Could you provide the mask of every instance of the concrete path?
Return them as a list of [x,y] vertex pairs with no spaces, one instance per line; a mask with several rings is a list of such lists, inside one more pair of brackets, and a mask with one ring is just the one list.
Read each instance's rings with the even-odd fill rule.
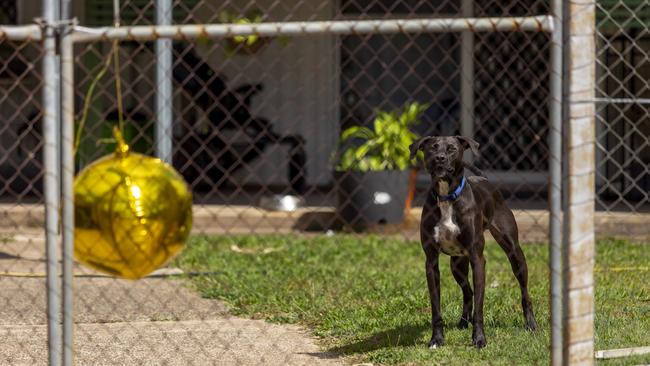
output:
[[[169,278],[147,278],[136,282],[100,276],[82,267],[76,267],[74,315],[75,323],[75,365],[257,365],[335,365],[343,363],[333,355],[322,352],[312,337],[298,326],[275,325],[261,320],[244,319],[231,316],[222,302],[201,298],[182,281]],[[39,232],[23,232],[13,236],[5,235],[0,242],[0,341],[0,365],[45,365],[47,361],[46,292],[45,283],[44,240]]]

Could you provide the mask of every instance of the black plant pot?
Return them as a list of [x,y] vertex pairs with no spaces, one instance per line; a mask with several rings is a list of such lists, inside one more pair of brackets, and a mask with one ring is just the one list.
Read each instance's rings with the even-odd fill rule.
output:
[[370,225],[398,223],[403,222],[405,209],[409,192],[409,178],[412,173],[408,170],[399,171],[395,170],[377,171],[365,172],[355,171],[335,172],[335,179],[338,198],[337,214],[345,224],[357,228],[364,228]]

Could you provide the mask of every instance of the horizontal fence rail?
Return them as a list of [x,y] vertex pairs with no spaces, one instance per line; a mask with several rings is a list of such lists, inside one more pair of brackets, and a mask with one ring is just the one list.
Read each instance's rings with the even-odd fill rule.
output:
[[0,40],[5,39],[17,41],[39,41],[43,39],[42,32],[42,28],[38,25],[32,24],[34,25],[16,26],[4,26],[0,25]]
[[93,28],[78,26],[74,27],[75,33],[75,41],[86,42],[97,40],[150,40],[162,38],[184,39],[189,38],[214,38],[253,35],[267,36],[331,34],[378,34],[428,32],[459,32],[469,30],[475,32],[502,32],[513,31],[546,32],[552,31],[552,16],[543,16],[500,18],[445,18],[423,19],[367,20],[353,21],[349,20],[337,21],[289,22],[246,24],[216,24],[198,25],[113,27]]
[[[221,24],[162,26],[97,27],[74,26],[75,41],[82,42],[119,39],[126,40],[147,40],[163,38],[185,39],[190,38],[213,38],[252,35],[273,36],[287,35],[348,34],[438,32],[459,32],[463,31],[484,32],[506,32],[515,31],[538,32],[551,32],[553,28],[552,15],[539,15],[541,16],[498,18],[451,18],[415,19],[322,21],[304,22],[275,22],[251,24]],[[37,41],[42,39],[41,27],[37,25],[27,25],[25,26],[0,26],[0,39],[8,39],[20,41]]]

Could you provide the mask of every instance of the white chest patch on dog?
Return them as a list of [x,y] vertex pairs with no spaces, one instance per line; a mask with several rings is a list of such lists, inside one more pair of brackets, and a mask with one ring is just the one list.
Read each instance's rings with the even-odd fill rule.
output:
[[[460,230],[457,224],[453,220],[453,206],[451,201],[438,201],[438,205],[440,209],[441,215],[440,220],[434,228],[434,239],[440,246],[442,252],[451,256],[457,256],[464,255],[462,248],[458,240],[458,235],[460,234]],[[449,195],[449,183],[442,181],[438,181],[438,193],[441,195]]]

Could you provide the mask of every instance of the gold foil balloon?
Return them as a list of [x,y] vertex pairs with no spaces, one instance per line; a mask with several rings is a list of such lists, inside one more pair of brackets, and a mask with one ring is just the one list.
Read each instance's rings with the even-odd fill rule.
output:
[[192,226],[192,197],[184,180],[173,168],[158,159],[130,152],[117,127],[114,134],[118,144],[115,154],[103,157],[82,170],[76,178],[74,186],[75,210],[75,258],[80,262],[102,272],[129,279],[142,278],[165,263],[181,251]]

